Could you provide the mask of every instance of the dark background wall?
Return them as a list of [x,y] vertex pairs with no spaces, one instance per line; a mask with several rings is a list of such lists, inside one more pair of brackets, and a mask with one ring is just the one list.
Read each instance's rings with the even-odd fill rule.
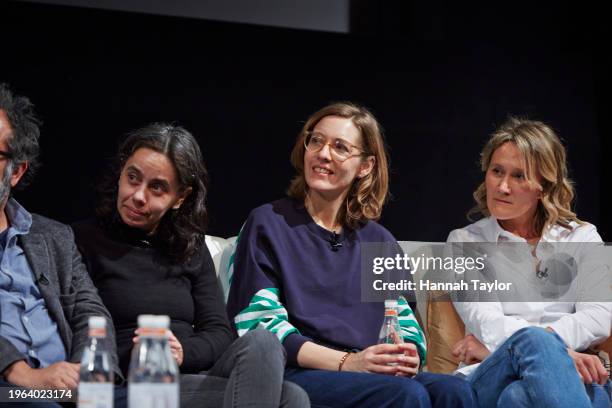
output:
[[391,198],[381,221],[399,240],[444,240],[450,230],[467,224],[465,214],[472,204],[471,193],[481,178],[477,164],[479,152],[489,133],[511,113],[546,121],[557,130],[568,146],[571,173],[578,191],[577,209],[580,217],[597,225],[605,240],[612,235],[612,219],[607,214],[610,142],[608,90],[610,61],[609,29],[602,10],[581,4],[511,2],[485,8],[452,2],[371,1],[355,0],[350,3],[350,33],[344,34],[268,27],[163,16],[16,2],[0,2],[2,35],[0,81],[9,82],[17,92],[33,99],[44,122],[42,142],[44,164],[32,187],[16,196],[30,210],[67,222],[91,215],[94,202],[93,185],[125,132],[153,121],[169,121],[185,126],[199,139],[211,177],[209,204],[211,215],[210,234],[234,236],[252,208],[282,196],[292,174],[288,158],[295,137],[306,117],[329,101],[349,99],[370,107],[384,126],[391,157]]

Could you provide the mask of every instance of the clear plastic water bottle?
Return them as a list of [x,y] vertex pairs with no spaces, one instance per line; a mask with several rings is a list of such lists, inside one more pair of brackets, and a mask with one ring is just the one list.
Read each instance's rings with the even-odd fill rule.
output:
[[130,408],[179,408],[179,373],[176,362],[172,356],[168,340],[169,316],[141,315],[138,318],[139,340],[132,353],[128,377],[128,404]]
[[80,377],[78,389],[78,408],[113,408],[113,393],[114,375],[112,368],[110,354],[110,346],[108,343],[106,325],[106,318],[96,316],[89,318],[88,322],[89,326],[89,341],[83,352],[80,369]]
[[[385,314],[382,326],[379,335],[378,344],[400,344],[404,342],[401,332],[401,327],[399,323],[397,310],[398,306],[397,300],[385,300]],[[396,365],[396,363],[389,363],[389,365]]]

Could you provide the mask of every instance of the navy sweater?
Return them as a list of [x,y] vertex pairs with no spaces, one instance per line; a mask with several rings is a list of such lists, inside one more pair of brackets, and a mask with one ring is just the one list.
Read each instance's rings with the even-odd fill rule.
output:
[[[396,246],[396,240],[385,228],[375,222],[367,222],[356,230],[346,228],[335,240],[343,245],[334,251],[332,233],[316,224],[305,209],[303,203],[288,197],[262,206],[253,210],[242,229],[234,258],[234,273],[227,306],[229,317],[233,320],[239,335],[258,328],[265,328],[275,333],[286,349],[289,366],[298,366],[296,356],[304,342],[310,341],[340,350],[363,349],[376,343],[384,315],[384,305],[380,302],[361,302],[361,242],[391,242]],[[400,298],[400,318],[404,339],[416,343],[422,361],[425,357],[424,336],[408,304]]]

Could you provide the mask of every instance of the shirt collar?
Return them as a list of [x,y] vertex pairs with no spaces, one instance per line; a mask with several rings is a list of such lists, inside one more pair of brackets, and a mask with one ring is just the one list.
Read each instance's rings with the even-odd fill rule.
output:
[[29,232],[32,222],[32,215],[13,198],[9,198],[5,207],[5,211],[9,222],[9,236],[6,238],[10,238],[10,236],[27,234]]
[[495,217],[491,216],[487,218],[486,223],[484,227],[484,231],[487,242],[526,242],[526,240],[503,229],[499,224],[498,220]]
[[[500,226],[498,221],[495,217],[491,216],[486,219],[486,223],[484,227],[484,231],[487,242],[527,242],[524,238],[520,237],[505,230]],[[555,242],[559,240],[562,235],[571,232],[571,229],[567,229],[557,225],[549,225],[544,228],[540,242]]]

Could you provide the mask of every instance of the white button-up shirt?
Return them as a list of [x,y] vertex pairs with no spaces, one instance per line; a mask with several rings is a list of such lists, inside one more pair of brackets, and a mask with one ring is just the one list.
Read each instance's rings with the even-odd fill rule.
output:
[[[603,341],[610,335],[612,319],[612,303],[598,302],[454,302],[454,306],[466,327],[466,332],[474,334],[492,353],[514,333],[522,328],[530,326],[550,327],[562,338],[568,347],[578,351],[584,350],[593,344]],[[503,229],[494,217],[488,217],[461,229],[453,230],[449,235],[447,242],[519,242],[526,243],[526,240]],[[556,225],[549,227],[545,230],[534,255],[541,260],[541,242],[560,243],[603,243],[594,225],[571,223],[572,230]],[[479,364],[467,366],[462,365],[458,371],[466,375],[472,372]]]

